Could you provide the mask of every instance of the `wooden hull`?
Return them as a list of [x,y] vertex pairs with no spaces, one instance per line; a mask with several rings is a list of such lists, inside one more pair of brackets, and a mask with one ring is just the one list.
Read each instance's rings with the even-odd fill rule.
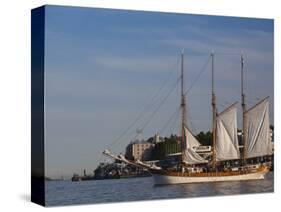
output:
[[213,182],[232,181],[253,180],[259,180],[264,179],[265,174],[269,171],[268,168],[264,167],[257,170],[245,173],[235,172],[221,172],[199,173],[190,173],[192,174],[178,172],[156,171],[152,171],[152,177],[153,175],[155,185],[179,184],[195,183],[208,182]]

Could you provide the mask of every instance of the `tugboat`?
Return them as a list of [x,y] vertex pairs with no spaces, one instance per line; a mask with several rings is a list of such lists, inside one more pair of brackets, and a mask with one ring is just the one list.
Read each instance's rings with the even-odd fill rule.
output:
[[73,181],[81,181],[94,180],[95,179],[93,175],[88,175],[87,176],[86,171],[84,168],[84,175],[82,176],[77,175],[79,174],[74,173],[72,178],[70,179]]

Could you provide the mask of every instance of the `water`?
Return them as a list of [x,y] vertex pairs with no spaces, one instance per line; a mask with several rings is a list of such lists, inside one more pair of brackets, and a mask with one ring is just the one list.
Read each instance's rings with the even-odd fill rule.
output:
[[269,172],[264,180],[259,180],[235,182],[198,183],[192,184],[184,184],[160,186],[154,186],[152,177],[121,179],[108,180],[88,181],[75,182],[67,181],[46,181],[46,205],[49,206],[61,205],[80,204],[98,203],[121,202],[127,201],[150,200],[175,198],[198,197],[204,196],[227,195],[257,193],[273,192],[273,173]]

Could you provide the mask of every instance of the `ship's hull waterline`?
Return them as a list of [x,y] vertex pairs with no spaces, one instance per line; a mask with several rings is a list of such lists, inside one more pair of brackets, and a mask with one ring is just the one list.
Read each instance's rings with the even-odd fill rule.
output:
[[265,174],[268,173],[268,169],[263,169],[265,170],[260,170],[255,172],[240,174],[234,174],[226,175],[214,174],[211,176],[213,174],[203,176],[198,175],[196,176],[181,176],[172,175],[161,173],[152,173],[152,175],[154,179],[154,184],[157,185],[179,184],[197,183],[208,182],[215,182],[232,181],[253,180],[260,180],[264,179]]

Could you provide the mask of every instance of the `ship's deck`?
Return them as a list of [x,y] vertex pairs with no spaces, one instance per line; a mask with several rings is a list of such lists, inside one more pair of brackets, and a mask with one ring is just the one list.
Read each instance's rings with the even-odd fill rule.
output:
[[157,174],[161,175],[187,177],[203,177],[222,176],[231,176],[247,174],[252,173],[262,172],[266,172],[269,170],[268,167],[264,166],[261,166],[260,168],[249,170],[230,171],[218,171],[200,172],[187,172],[162,170],[154,170],[152,169],[148,171],[152,173],[153,174]]

